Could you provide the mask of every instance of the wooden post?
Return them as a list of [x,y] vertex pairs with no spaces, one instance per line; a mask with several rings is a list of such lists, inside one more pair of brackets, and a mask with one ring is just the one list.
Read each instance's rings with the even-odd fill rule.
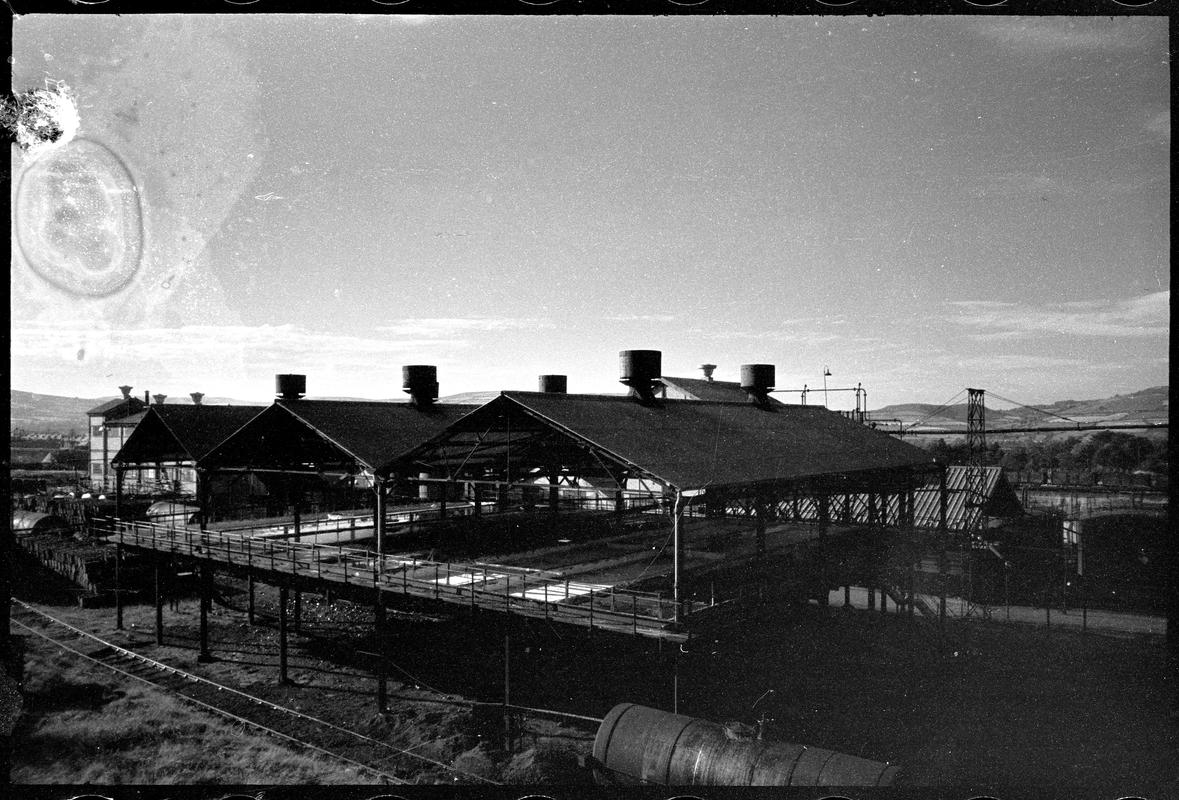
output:
[[374,608],[374,636],[376,641],[377,661],[377,676],[378,680],[377,691],[377,699],[378,713],[384,713],[387,706],[387,667],[385,661],[386,650],[385,645],[385,632],[386,614],[383,596],[378,589],[376,602]]
[[280,683],[289,684],[287,652],[287,604],[289,593],[288,587],[284,584],[280,586],[279,597],[279,623],[280,673],[279,677]]
[[844,606],[845,610],[851,610],[850,585],[844,585]]
[[293,628],[296,635],[301,634],[301,591],[295,589],[294,596],[294,623]]
[[868,611],[875,611],[876,607],[876,594],[874,586],[869,585],[867,588],[867,593]]
[[507,753],[512,753],[512,730],[510,708],[510,640],[509,635],[505,633],[504,640],[504,699],[503,704],[504,720],[504,748]]
[[117,543],[115,547],[115,561],[114,565],[115,577],[115,592],[116,626],[116,630],[123,630],[123,606],[122,602],[121,571],[120,563],[122,559],[123,549],[121,543]]
[[378,563],[378,575],[383,574],[384,566],[383,552],[385,531],[386,504],[385,483],[382,479],[375,479],[376,498],[374,520],[374,534],[376,541],[376,555]]
[[684,497],[681,491],[677,491],[674,503],[673,521],[673,600],[675,605],[673,621],[678,624],[680,620],[680,608],[679,604],[681,588],[682,570],[683,530]]
[[161,560],[157,558],[155,561],[154,572],[155,626],[155,636],[157,645],[163,645],[163,595],[161,577]]
[[209,650],[208,631],[208,615],[211,607],[212,577],[210,566],[207,561],[202,561],[199,566],[200,600],[200,649],[197,659],[198,663],[210,663],[213,659]]
[[248,600],[247,612],[248,624],[253,625],[255,621],[255,585],[254,576],[252,570],[247,576]]

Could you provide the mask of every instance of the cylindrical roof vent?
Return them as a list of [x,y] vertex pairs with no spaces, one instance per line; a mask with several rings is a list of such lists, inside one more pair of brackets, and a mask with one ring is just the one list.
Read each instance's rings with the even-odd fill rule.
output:
[[702,370],[705,379],[709,382],[713,382],[713,373],[716,368],[716,364],[703,364],[698,367]]
[[156,405],[161,405],[165,402],[167,395],[158,393],[151,396],[153,400]]
[[410,395],[412,405],[420,407],[430,406],[437,399],[439,391],[436,366],[430,365],[407,365],[402,367],[403,383],[403,390]]
[[745,364],[740,366],[740,386],[749,394],[751,399],[763,405],[768,403],[768,395],[775,385],[775,367],[771,364]]
[[203,397],[206,396],[201,392],[193,392],[189,394],[193,404],[198,406],[201,405]]
[[653,401],[661,373],[661,350],[625,350],[619,352],[620,366],[620,382],[631,388],[632,394],[645,402]]
[[127,385],[124,385],[117,387],[121,390],[124,401],[125,400],[131,399],[131,391],[133,387]]
[[297,400],[304,396],[306,392],[306,375],[302,374],[276,374],[275,378],[276,392],[279,398],[289,400]]
[[543,393],[567,393],[567,375],[559,375],[549,374],[549,375],[539,375],[539,391]]

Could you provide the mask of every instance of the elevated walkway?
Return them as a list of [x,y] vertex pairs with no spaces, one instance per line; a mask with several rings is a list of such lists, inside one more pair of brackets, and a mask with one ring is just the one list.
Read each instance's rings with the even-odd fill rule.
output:
[[[320,592],[335,591],[357,596],[395,595],[548,620],[568,624],[673,641],[687,641],[687,634],[676,622],[675,603],[654,593],[634,591],[597,581],[582,572],[575,581],[572,572],[482,561],[442,562],[398,555],[378,556],[370,550],[276,538],[257,538],[224,531],[203,531],[135,522],[111,521],[102,528],[108,540],[126,548],[212,562],[220,567],[250,573],[265,581],[292,582],[305,589]],[[680,619],[708,604],[683,602]]]

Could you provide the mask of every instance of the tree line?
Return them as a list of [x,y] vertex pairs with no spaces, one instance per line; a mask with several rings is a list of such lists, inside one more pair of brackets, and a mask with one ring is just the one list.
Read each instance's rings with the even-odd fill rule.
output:
[[[1169,469],[1167,441],[1107,430],[1082,437],[1059,437],[1042,440],[990,441],[979,457],[979,463],[1015,472],[1063,470],[1099,473],[1103,472],[1130,473],[1141,471],[1166,474]],[[951,443],[939,438],[926,446],[933,456],[947,464],[965,464],[971,461],[966,441]]]

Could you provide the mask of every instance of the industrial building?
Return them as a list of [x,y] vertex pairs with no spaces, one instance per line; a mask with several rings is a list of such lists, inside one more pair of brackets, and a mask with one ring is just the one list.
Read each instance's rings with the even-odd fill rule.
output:
[[91,487],[96,490],[106,491],[114,488],[115,475],[111,462],[122,447],[140,420],[148,402],[131,396],[132,386],[120,386],[123,396],[98,405],[87,412],[90,454],[88,471]]

